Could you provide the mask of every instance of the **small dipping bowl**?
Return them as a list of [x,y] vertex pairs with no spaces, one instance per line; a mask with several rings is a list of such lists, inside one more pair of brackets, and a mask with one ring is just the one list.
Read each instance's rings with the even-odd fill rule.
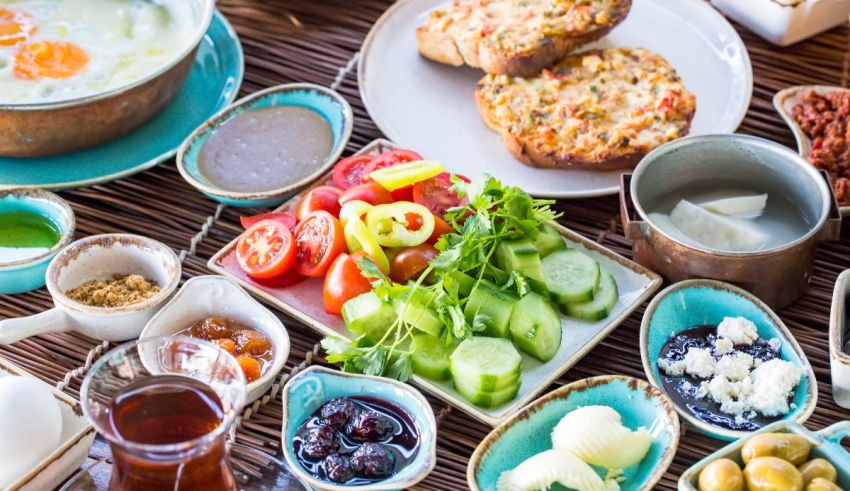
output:
[[76,225],[74,212],[69,204],[57,195],[47,191],[35,189],[11,189],[0,192],[0,214],[14,212],[30,212],[41,216],[47,219],[57,227],[61,235],[59,241],[46,252],[35,257],[7,263],[0,262],[0,294],[10,294],[21,293],[37,289],[45,285],[45,275],[49,262],[62,249],[73,241]]
[[[255,93],[237,101],[211,118],[195,130],[182,144],[177,155],[177,164],[179,172],[188,183],[212,199],[225,204],[240,207],[269,207],[281,204],[301,189],[322,175],[338,160],[351,136],[353,125],[352,111],[348,102],[336,91],[314,84],[301,83],[276,86]],[[305,177],[291,182],[280,188],[259,192],[239,192],[222,189],[210,182],[201,172],[200,163],[202,149],[212,134],[222,125],[242,112],[265,108],[286,106],[306,108],[315,112],[327,122],[332,132],[333,142],[328,155]],[[287,134],[268,134],[269,138],[273,138],[285,145]]]
[[663,392],[672,402],[680,416],[688,423],[702,433],[721,440],[730,441],[751,435],[753,431],[738,431],[700,421],[688,408],[682,406],[679,395],[668,393],[662,381],[658,363],[661,351],[668,340],[684,330],[705,325],[717,325],[726,317],[744,317],[756,325],[759,337],[765,339],[777,338],[782,343],[779,352],[781,359],[802,368],[803,376],[794,391],[792,409],[779,420],[803,423],[811,416],[817,403],[817,385],[813,370],[801,348],[791,333],[778,316],[766,305],[747,291],[729,284],[710,280],[689,280],[672,285],[659,293],[648,306],[641,323],[639,344],[644,371],[649,382]]
[[[46,286],[55,304],[54,308],[29,317],[0,320],[0,344],[10,344],[33,335],[65,331],[75,331],[94,339],[115,342],[138,338],[146,324],[171,296],[176,289],[181,277],[181,266],[177,255],[167,246],[150,238],[129,234],[101,234],[81,239],[64,248],[51,260],[46,273]],[[84,305],[70,298],[64,293],[88,281],[109,279],[116,274],[121,275],[138,274],[155,282],[161,288],[157,294],[139,303],[117,307],[100,307]]]
[[260,397],[269,389],[288,358],[290,349],[290,340],[284,325],[277,317],[255,300],[233,281],[222,276],[199,276],[188,280],[165,306],[150,320],[141,334],[140,339],[151,337],[173,335],[189,327],[196,322],[211,317],[215,317],[238,321],[263,333],[269,338],[272,344],[273,356],[271,364],[258,379],[247,384],[246,403],[251,403]]
[[[623,174],[621,188],[621,212],[625,235],[632,240],[635,261],[674,282],[694,278],[708,278],[732,283],[747,289],[775,309],[787,306],[804,293],[810,283],[816,245],[824,240],[839,240],[841,216],[826,175],[815,169],[808,161],[784,146],[758,137],[731,134],[688,137],[663,145],[646,156],[632,174]],[[737,187],[758,190],[771,196],[779,196],[798,207],[806,222],[805,231],[799,236],[780,245],[749,252],[731,252],[718,250],[681,240],[676,233],[653,221],[649,205],[681,190],[707,188]]]
[[847,298],[850,293],[850,270],[846,270],[839,275],[835,285],[831,308],[829,335],[831,370],[832,390],[833,398],[838,405],[850,410],[850,354],[845,347],[850,339],[848,335],[848,325]]

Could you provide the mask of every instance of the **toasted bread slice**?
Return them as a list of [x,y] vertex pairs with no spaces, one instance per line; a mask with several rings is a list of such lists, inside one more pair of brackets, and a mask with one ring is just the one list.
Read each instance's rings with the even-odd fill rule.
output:
[[505,74],[513,76],[532,76],[588,43],[598,40],[626,18],[633,0],[455,0],[448,8],[431,12],[424,25],[417,29],[416,35],[420,53],[427,58],[450,65],[459,66],[464,64],[483,69],[488,74]]
[[648,152],[664,143],[687,135],[696,109],[696,98],[687,89],[675,70],[661,56],[644,49],[610,48],[589,51],[571,56],[533,78],[510,77],[505,75],[487,75],[479,83],[476,90],[477,105],[486,125],[501,134],[508,149],[517,159],[531,166],[546,168],[570,168],[610,170],[632,167]]

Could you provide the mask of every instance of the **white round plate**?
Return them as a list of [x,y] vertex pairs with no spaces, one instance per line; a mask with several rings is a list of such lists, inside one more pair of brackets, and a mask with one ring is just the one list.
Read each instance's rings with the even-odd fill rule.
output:
[[[527,166],[514,159],[504,147],[498,134],[488,129],[481,120],[474,99],[474,88],[484,72],[468,67],[452,67],[427,60],[419,55],[414,32],[432,10],[447,4],[446,0],[400,0],[378,20],[364,43],[358,73],[361,96],[371,117],[384,134],[395,143],[444,162],[449,169],[471,177],[489,173],[512,185],[520,186],[532,195],[559,198],[578,198],[618,193],[620,172],[538,169]],[[663,55],[682,76],[687,86],[697,97],[697,109],[690,134],[730,133],[735,131],[744,117],[752,96],[752,70],[748,54],[740,37],[729,23],[704,0],[633,0],[633,7],[626,20],[595,46],[620,46],[643,47]]]

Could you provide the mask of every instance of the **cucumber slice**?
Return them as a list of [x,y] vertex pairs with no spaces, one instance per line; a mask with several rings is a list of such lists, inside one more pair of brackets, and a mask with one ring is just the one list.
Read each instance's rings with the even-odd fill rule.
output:
[[454,345],[446,347],[444,341],[428,334],[420,333],[414,333],[412,337],[413,354],[411,356],[413,371],[417,374],[433,380],[441,381],[451,379],[451,374],[449,356],[456,346]]
[[610,273],[605,273],[602,278],[592,301],[581,303],[565,304],[564,313],[568,316],[584,320],[593,321],[597,321],[608,317],[617,301],[619,296],[617,284],[613,277]]
[[519,391],[520,385],[519,381],[500,389],[492,391],[485,391],[477,390],[462,383],[459,383],[456,379],[455,384],[455,388],[460,394],[463,397],[476,406],[487,408],[491,408],[500,406],[514,399]]
[[511,313],[517,300],[514,296],[502,291],[492,283],[482,280],[469,297],[464,310],[465,318],[471,326],[477,313],[485,316],[486,329],[479,334],[487,336],[509,338],[509,325]]
[[396,314],[407,324],[419,330],[432,336],[439,337],[442,333],[444,326],[443,324],[432,310],[423,306],[414,300],[409,302],[396,302]]
[[512,313],[510,324],[510,330],[513,340],[519,349],[545,363],[553,358],[560,347],[562,332],[560,317],[545,298],[535,293],[530,293],[519,300]]
[[567,245],[563,237],[553,226],[543,224],[540,228],[538,236],[534,243],[540,257],[543,258],[558,250],[562,250],[567,248]]
[[463,341],[450,356],[450,364],[452,377],[456,385],[460,384],[476,392],[501,389],[518,383],[521,366],[521,357],[511,341],[505,339],[474,336]]
[[450,276],[457,282],[458,286],[458,290],[459,296],[463,298],[469,296],[474,286],[475,282],[475,278],[463,272],[459,271],[453,271]]
[[395,321],[397,317],[395,309],[390,305],[385,303],[372,291],[360,295],[345,302],[341,310],[342,317],[348,329],[358,336],[366,334],[374,343],[381,339],[389,328]]
[[600,279],[600,271],[598,262],[578,250],[570,249],[552,253],[543,260],[543,265],[546,287],[557,302],[561,306],[571,303],[587,302],[592,300]]
[[507,241],[503,241],[497,246],[495,254],[495,264],[502,270],[508,273],[512,271],[517,270],[522,273],[530,280],[540,286],[544,286],[544,277],[539,253],[537,248],[529,241],[525,240],[511,240]]

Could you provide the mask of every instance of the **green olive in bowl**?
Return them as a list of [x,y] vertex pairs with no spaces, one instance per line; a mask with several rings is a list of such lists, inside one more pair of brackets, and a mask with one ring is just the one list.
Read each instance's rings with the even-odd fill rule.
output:
[[744,445],[741,450],[741,457],[746,465],[752,460],[759,457],[769,456],[776,457],[789,462],[794,466],[800,465],[807,461],[812,445],[806,438],[798,435],[787,433],[766,433],[752,436]]
[[752,458],[747,464],[743,472],[747,487],[751,491],[774,491],[778,490],[789,491],[803,491],[803,479],[798,469],[785,460],[771,456]]
[[698,487],[699,491],[743,491],[744,481],[742,472],[737,463],[729,459],[722,458],[709,463],[700,473],[698,481]]

